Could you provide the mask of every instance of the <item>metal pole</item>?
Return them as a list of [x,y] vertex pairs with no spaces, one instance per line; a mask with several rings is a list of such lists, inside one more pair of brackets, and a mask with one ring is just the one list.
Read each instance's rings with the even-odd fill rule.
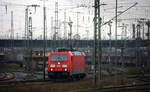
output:
[[147,44],[148,42],[147,50],[148,56],[147,63],[149,67],[150,65],[150,58],[149,60],[150,52],[150,19],[148,19],[148,21],[146,23],[148,28],[147,37]]
[[26,26],[25,24],[26,28],[26,60],[27,58],[26,62],[27,62],[26,64],[27,68],[26,66],[28,72],[30,69],[30,63],[29,65],[30,60],[28,55],[29,53],[29,24],[28,11],[28,6],[26,9],[26,21],[25,19],[26,23]]
[[132,29],[133,27],[132,31],[133,29],[132,35],[132,39],[135,39],[135,24],[132,24]]
[[[38,5],[28,5],[26,9],[25,10],[25,37],[26,35],[25,40],[26,52],[27,50],[26,54],[27,58],[27,66],[29,65],[30,61],[29,57],[28,56],[29,51],[30,53],[29,49],[30,51],[30,44],[31,46],[30,39],[31,38],[33,38],[29,36],[31,36],[31,33],[29,31],[29,23],[32,25],[33,24],[29,22],[29,21],[28,14],[28,8],[31,7],[35,7],[35,8],[40,6]],[[27,67],[28,72],[30,69],[31,68]]]
[[64,44],[63,42],[64,46],[65,47],[66,47],[66,43],[65,42],[67,38],[67,32],[68,34],[67,30],[66,19],[66,8],[64,11]]
[[69,17],[69,23],[68,24],[70,28],[69,39],[69,46],[71,50],[72,48],[72,23],[73,23]]
[[[77,11],[76,14],[77,12],[77,25],[76,28],[77,26],[77,31],[76,35],[79,36],[79,13],[81,13]],[[78,44],[80,43],[76,42],[76,48],[78,48]],[[77,40],[79,40],[78,37]],[[74,38],[74,40],[75,40],[75,39]]]
[[142,37],[144,41],[145,38],[144,35],[145,32],[143,31],[145,31],[144,28],[145,30],[144,23],[142,23],[143,29]]
[[[45,81],[46,70],[45,72],[46,64],[46,55],[45,57],[46,51],[46,36],[45,38],[46,34],[46,8],[44,4],[43,11],[43,28],[44,26],[43,33],[43,37],[44,35],[43,40],[43,57],[44,61],[43,59],[44,63],[43,66],[44,64],[43,68],[43,72],[44,74],[43,78]],[[45,2],[44,1],[44,3],[45,3]]]
[[147,37],[148,35],[147,39],[150,40],[150,21],[149,18],[147,23],[148,27],[148,30]]
[[112,22],[111,21],[108,23],[109,27],[109,32],[110,30],[109,35],[109,66],[110,64],[109,72],[111,72],[111,48],[112,50],[111,43],[111,36],[112,34],[111,29],[112,25],[111,24]]
[[53,17],[51,17],[51,41],[50,45],[51,49],[54,49],[53,44],[53,40],[54,32],[53,27],[54,29],[53,22]]
[[32,57],[33,50],[32,45],[32,19],[33,18],[29,17],[29,27],[28,25],[29,29],[28,27],[29,37],[29,53],[27,54],[31,55],[29,57],[29,63],[30,61],[29,65],[29,69],[32,74],[33,70],[33,68],[32,64],[33,66]]
[[[150,56],[150,38],[149,40],[150,36],[150,19],[148,19],[148,56]],[[150,59],[148,59],[148,66],[150,66]]]
[[11,49],[13,52],[14,44],[14,26],[13,15],[13,11],[11,11]]
[[66,8],[64,11],[64,39],[68,37],[66,36],[67,34],[66,35],[67,31],[66,20]]
[[[95,0],[94,5],[95,10],[93,11],[95,11],[94,16],[94,42],[93,55],[94,69],[94,86],[98,85],[97,84],[97,82],[100,83],[97,80],[97,77],[99,81],[101,74],[100,76],[100,61],[101,57],[100,59],[101,55],[101,47],[100,43],[101,45],[100,40],[101,36],[100,31],[101,24],[100,11],[100,1],[99,0]],[[97,73],[98,70],[98,75]]]
[[96,24],[97,26],[96,21],[97,14],[96,16],[97,11],[96,10],[97,4],[97,0],[95,0],[95,8],[94,21],[94,49],[93,54],[94,68],[94,87],[97,83],[97,78],[96,74],[97,76],[96,71],[96,67],[97,69],[96,64],[96,54],[97,48],[96,50],[97,40],[97,33],[96,26],[97,28]]
[[57,46],[58,48],[58,42],[57,44],[58,38],[57,40],[58,36],[58,2],[56,2],[55,5],[55,25],[54,32],[55,30],[54,35],[54,40],[53,38],[54,42],[54,48],[55,50]]
[[[28,17],[27,18],[28,13],[28,9],[26,7],[25,12],[25,28],[24,41],[24,56],[27,56],[27,27],[28,21],[27,23]],[[25,70],[27,70],[27,61],[24,57],[25,67],[26,65]]]
[[77,12],[77,34],[79,34],[79,18],[78,17],[80,12]]
[[98,49],[98,81],[99,83],[102,78],[101,70],[102,68],[101,62],[103,61],[101,61],[102,53],[101,40],[101,23],[100,10],[100,0],[99,2],[98,6],[99,4],[98,11],[98,22],[99,20],[98,25],[98,47],[97,45]]
[[115,41],[116,39],[115,46],[115,51],[116,57],[116,61],[115,62],[117,67],[117,57],[118,59],[117,54],[117,23],[118,15],[117,17],[118,7],[117,9],[118,5],[118,0],[116,0],[116,6],[115,13],[116,17],[115,20]]
[[123,55],[123,59],[122,63],[123,65],[121,66],[125,67],[125,61],[124,63],[125,59],[125,55],[124,50],[128,47],[126,46],[127,34],[127,24],[125,27],[125,31],[124,44]]
[[137,34],[138,38],[141,38],[141,31],[140,28],[141,30],[141,25],[139,23],[137,26]]

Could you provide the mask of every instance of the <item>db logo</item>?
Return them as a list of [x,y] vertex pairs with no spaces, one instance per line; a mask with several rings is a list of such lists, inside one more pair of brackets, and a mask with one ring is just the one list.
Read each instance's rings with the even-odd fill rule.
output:
[[57,65],[57,67],[61,67],[61,65]]

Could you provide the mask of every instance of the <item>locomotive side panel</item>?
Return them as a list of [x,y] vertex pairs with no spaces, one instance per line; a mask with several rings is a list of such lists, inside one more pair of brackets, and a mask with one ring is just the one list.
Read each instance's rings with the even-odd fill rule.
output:
[[78,74],[85,73],[85,57],[83,56],[72,56],[72,69],[71,74]]

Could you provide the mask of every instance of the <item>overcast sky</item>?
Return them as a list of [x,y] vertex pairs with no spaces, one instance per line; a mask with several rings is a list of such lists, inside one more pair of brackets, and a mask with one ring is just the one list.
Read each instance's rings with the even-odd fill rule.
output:
[[[69,21],[69,17],[70,17],[73,23],[73,34],[74,36],[77,32],[77,13],[75,12],[79,12],[78,17],[79,15],[79,35],[80,35],[82,39],[93,38],[93,14],[94,16],[93,7],[93,1],[95,0],[46,0],[45,3],[46,8],[47,8],[46,12],[47,22],[47,35],[48,39],[51,39],[53,35],[53,31],[54,27],[51,26],[52,21],[52,17],[55,18],[54,14],[55,8],[55,2],[58,2],[59,7],[58,5],[59,12],[58,16],[59,20],[59,35],[61,38],[67,35],[69,30],[69,27],[67,23],[67,30],[64,31],[64,9],[66,9],[67,17],[67,22]],[[14,17],[14,35],[19,38],[24,37],[25,11],[26,5],[36,4],[41,6],[36,9],[36,12],[34,8],[30,8],[30,12],[32,12],[31,16],[33,20],[33,37],[36,39],[40,38],[43,33],[43,11],[42,6],[43,8],[43,2],[40,0],[0,0],[0,28],[0,37],[3,38],[9,38],[10,36],[10,27],[11,29],[10,23],[11,19],[10,14],[11,11],[13,11]],[[150,18],[150,0],[118,0],[118,11],[122,11],[133,5],[133,4],[137,2],[138,3],[137,5],[120,16],[119,19],[140,18]],[[103,20],[101,21],[105,22],[115,16],[115,1],[117,0],[101,0],[101,4],[102,3],[108,4],[104,6],[101,6],[101,16]],[[136,20],[123,20],[118,23],[118,25],[127,24],[127,32],[128,32],[127,36],[131,39],[131,25],[132,23],[136,23]],[[109,38],[107,34],[108,34],[109,30],[108,25],[106,25],[102,28],[103,30],[102,35],[102,39],[107,39]],[[113,20],[112,29],[113,33],[112,36],[114,39],[114,22]],[[121,34],[123,29],[122,28],[118,28],[118,34]],[[84,5],[87,7],[79,7],[77,6],[82,6],[80,5]],[[54,20],[53,23],[54,25]]]

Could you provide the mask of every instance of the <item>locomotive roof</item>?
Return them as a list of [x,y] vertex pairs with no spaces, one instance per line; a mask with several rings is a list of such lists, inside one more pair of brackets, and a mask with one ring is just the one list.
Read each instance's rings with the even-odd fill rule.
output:
[[75,56],[85,56],[85,53],[84,52],[76,51],[72,51],[74,52],[70,52]]
[[58,52],[63,53],[69,53],[73,55],[74,56],[85,56],[85,53],[81,51],[75,50],[77,49],[70,48],[72,49],[64,48],[59,48],[59,50],[58,48],[56,52],[53,53],[60,53]]
[[85,56],[85,53],[80,51],[66,51],[62,52],[51,52],[53,53],[57,53],[55,54],[62,53],[68,53],[72,55],[73,56]]
[[75,51],[79,51],[73,48],[58,48],[57,50],[58,52],[62,52]]

